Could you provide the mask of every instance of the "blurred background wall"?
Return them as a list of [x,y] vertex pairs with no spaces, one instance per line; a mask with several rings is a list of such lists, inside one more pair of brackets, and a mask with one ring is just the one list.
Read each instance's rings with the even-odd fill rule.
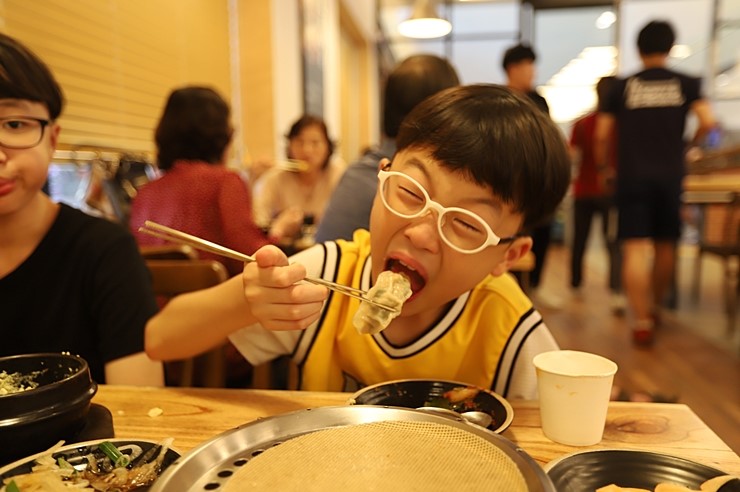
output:
[[101,0],[5,0],[0,3],[0,29],[26,42],[50,64],[64,88],[69,102],[61,121],[64,129],[60,142],[64,148],[96,147],[148,152],[153,151],[152,133],[167,94],[173,88],[190,83],[217,87],[232,103],[237,134],[230,164],[236,167],[247,166],[255,159],[284,157],[284,135],[289,125],[306,109],[322,114],[339,144],[338,151],[347,162],[353,160],[365,146],[378,141],[381,80],[397,61],[417,52],[435,53],[449,58],[458,69],[464,83],[505,81],[500,62],[505,49],[521,40],[532,43],[538,54],[537,86],[550,103],[554,117],[566,131],[572,121],[595,105],[593,86],[598,77],[611,73],[625,74],[638,68],[635,40],[637,30],[651,18],[669,19],[677,28],[679,46],[671,58],[671,66],[704,78],[704,86],[729,137],[740,133],[740,0],[526,0],[441,0],[436,4],[440,15],[450,20],[454,30],[444,38],[429,40],[403,38],[396,25],[410,15],[414,0]]

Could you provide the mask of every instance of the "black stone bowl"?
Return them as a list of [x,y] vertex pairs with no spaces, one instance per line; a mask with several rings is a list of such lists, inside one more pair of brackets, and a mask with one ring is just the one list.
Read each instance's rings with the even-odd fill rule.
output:
[[[652,452],[635,450],[603,449],[599,450],[575,452],[556,459],[546,464],[544,468],[559,491],[578,492],[592,492],[599,488],[612,484],[624,487],[652,490],[660,483],[672,483],[684,486],[692,490],[699,490],[701,484],[710,479],[727,474],[719,470],[684,458]],[[734,479],[717,489],[722,492],[740,492],[740,480]]]
[[[492,423],[486,428],[497,433],[502,433],[508,428],[513,419],[513,410],[510,404],[501,396],[489,390],[473,386],[462,382],[441,380],[407,379],[386,382],[366,387],[353,394],[348,403],[353,404],[379,405],[412,408],[429,407],[438,407],[453,410],[459,413],[467,411],[481,411],[489,414],[493,419]],[[456,390],[460,388],[468,388],[477,390],[473,396],[459,402],[453,403],[448,396],[448,392]]]
[[60,440],[70,441],[78,434],[85,424],[91,401],[97,390],[97,384],[92,380],[87,362],[78,356],[56,353],[40,353],[19,355],[0,358],[0,372],[11,374],[34,375],[33,380],[39,385],[35,388],[20,392],[0,395],[0,444],[0,465],[2,465],[49,448]]

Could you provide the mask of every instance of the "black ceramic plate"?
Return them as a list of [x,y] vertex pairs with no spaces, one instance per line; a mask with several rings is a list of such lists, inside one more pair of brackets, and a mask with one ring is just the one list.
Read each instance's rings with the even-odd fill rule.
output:
[[[144,440],[114,439],[100,439],[63,446],[53,454],[54,458],[62,457],[78,469],[83,469],[87,462],[84,456],[91,453],[102,458],[103,454],[97,445],[104,441],[109,441],[125,454],[131,454],[131,450],[136,447],[140,447],[143,454],[160,443],[154,441]],[[4,479],[31,472],[37,458],[45,453],[41,453],[22,459],[0,468],[0,485]],[[167,452],[163,461],[162,469],[165,469],[180,457],[180,453],[170,448]],[[136,491],[146,491],[150,487],[141,487]]]
[[[702,483],[716,476],[725,475],[722,471],[683,458],[651,452],[627,450],[598,450],[572,453],[552,461],[544,467],[559,492],[593,492],[600,487],[612,484],[620,486],[653,490],[658,483],[671,482],[697,490]],[[720,490],[731,492],[740,490],[740,484],[736,481],[735,485],[729,484]]]
[[[442,407],[460,412],[469,411],[480,411],[490,414],[494,420],[487,428],[497,433],[505,431],[513,421],[513,410],[511,406],[504,398],[493,392],[485,389],[475,387],[462,382],[439,380],[408,379],[387,382],[367,387],[355,393],[350,400],[351,404],[381,405],[411,408],[428,407]],[[454,404],[444,394],[458,388],[474,388],[478,390],[476,395]]]

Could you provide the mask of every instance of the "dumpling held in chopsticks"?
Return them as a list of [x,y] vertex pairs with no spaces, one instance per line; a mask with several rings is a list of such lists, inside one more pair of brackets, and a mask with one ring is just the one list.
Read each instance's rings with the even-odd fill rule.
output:
[[353,319],[353,323],[360,334],[375,334],[386,328],[394,318],[400,314],[403,304],[412,294],[411,284],[406,276],[392,271],[383,271],[378,277],[376,284],[368,292],[366,298],[389,307],[389,310],[364,301],[360,305]]

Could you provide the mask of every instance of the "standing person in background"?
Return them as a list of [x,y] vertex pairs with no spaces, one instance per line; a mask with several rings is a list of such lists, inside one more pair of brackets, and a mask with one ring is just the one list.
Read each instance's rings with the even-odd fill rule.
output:
[[597,164],[604,180],[609,179],[611,172],[607,163],[609,137],[615,126],[617,133],[617,152],[616,199],[619,213],[618,236],[623,245],[623,283],[633,319],[633,341],[644,346],[653,342],[655,326],[660,322],[659,309],[672,282],[674,272],[676,243],[680,236],[681,222],[680,215],[682,184],[685,173],[684,157],[686,146],[683,139],[687,114],[691,111],[697,116],[699,124],[692,143],[698,143],[715,124],[709,103],[700,93],[700,80],[667,68],[667,59],[675,40],[673,28],[665,21],[652,21],[639,32],[637,43],[644,70],[624,79],[618,80],[602,108],[597,123]]
[[[166,244],[164,240],[137,232],[147,219],[249,254],[270,242],[252,219],[252,204],[250,191],[238,174],[225,166],[228,147],[232,139],[233,131],[228,103],[212,88],[191,86],[173,90],[169,96],[155,133],[158,168],[164,172],[163,176],[142,186],[132,203],[130,225],[140,245]],[[201,257],[215,259],[223,263],[232,276],[243,270],[242,262],[223,258],[209,253],[200,253]]]
[[[626,301],[621,291],[621,252],[616,236],[616,214],[613,197],[613,182],[603,183],[596,168],[594,153],[594,135],[598,113],[593,111],[575,122],[572,129],[570,143],[577,169],[573,185],[574,204],[573,213],[574,230],[571,263],[571,287],[577,291],[581,286],[583,274],[583,259],[593,220],[595,214],[600,215],[604,241],[609,252],[609,283],[611,307],[615,314],[621,314],[624,310]],[[596,85],[596,90],[599,102],[605,101],[615,77],[602,77]],[[608,156],[607,164],[611,172],[615,170],[616,160],[614,147]]]
[[158,311],[146,267],[132,236],[124,227],[104,219],[90,216],[64,204],[54,203],[42,190],[60,133],[59,119],[64,103],[63,93],[50,70],[34,53],[11,37],[0,33],[0,297],[2,303],[0,356],[39,352],[70,352],[87,360],[93,379],[98,383],[161,386],[164,381],[162,363],[151,361],[144,353],[144,327],[149,318]]
[[396,151],[395,140],[403,119],[419,102],[443,89],[459,85],[459,78],[453,66],[445,59],[432,55],[414,55],[401,62],[390,74],[385,84],[383,112],[383,137],[380,145],[370,148],[356,161],[348,167],[332,195],[316,235],[317,242],[338,239],[351,239],[356,229],[368,229],[371,208],[377,189],[377,178],[378,164],[382,158],[392,158]]
[[293,124],[286,136],[288,140],[287,156],[296,169],[285,169],[278,165],[266,171],[255,187],[255,201],[254,205],[255,219],[259,225],[269,231],[269,237],[278,244],[290,243],[299,237],[302,224],[315,226],[321,222],[328,201],[344,170],[344,165],[340,160],[333,158],[335,144],[329,136],[326,124],[321,118],[311,115],[304,115]]
[[[506,85],[512,89],[526,95],[534,104],[549,116],[549,107],[546,100],[534,89],[535,67],[536,55],[530,46],[523,44],[518,44],[506,50],[502,63],[507,79]],[[548,250],[551,241],[552,219],[548,217],[547,221],[534,227],[531,234],[533,241],[532,251],[535,257],[535,265],[529,276],[529,283],[532,289],[532,298],[535,303],[547,308],[558,309],[563,304],[561,299],[539,288],[542,273],[544,269]]]

